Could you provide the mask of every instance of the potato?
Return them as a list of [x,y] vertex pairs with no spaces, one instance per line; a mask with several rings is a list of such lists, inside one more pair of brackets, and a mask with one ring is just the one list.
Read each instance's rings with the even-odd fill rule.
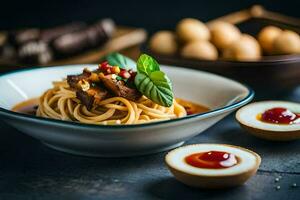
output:
[[300,54],[300,37],[296,32],[288,30],[284,30],[278,37],[277,36],[273,43],[273,52],[276,54]]
[[226,22],[220,21],[219,21],[212,23],[209,27],[209,28],[211,32],[211,40],[214,45],[219,49],[221,50],[227,47],[233,42],[237,40],[238,40],[241,35],[241,33],[239,29],[235,26],[232,24]]
[[258,36],[258,40],[263,50],[266,54],[272,54],[273,50],[273,43],[276,38],[282,33],[282,30],[280,28],[273,26],[266,26],[259,32]]
[[239,40],[236,41],[231,44],[228,48],[224,49],[223,53],[223,57],[226,59],[242,61],[247,61],[258,60],[261,56],[261,52],[259,44],[255,38],[247,34],[242,34]]
[[188,18],[182,20],[177,24],[176,31],[177,35],[180,40],[187,43],[188,42],[190,42],[200,40],[209,40],[210,38],[210,34],[209,30],[204,23],[196,19]]
[[178,48],[176,37],[175,33],[174,33],[170,31],[159,31],[152,36],[149,43],[150,49],[154,52],[165,55],[173,55],[177,52]]
[[218,52],[215,46],[213,45],[208,41],[202,40],[198,40],[200,41],[196,41],[186,44],[181,51],[181,53],[182,57],[189,58],[199,59],[210,60],[216,60],[218,57]]

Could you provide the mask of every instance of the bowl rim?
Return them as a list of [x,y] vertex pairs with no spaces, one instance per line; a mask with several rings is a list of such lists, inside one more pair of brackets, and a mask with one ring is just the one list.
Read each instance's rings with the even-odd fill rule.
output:
[[[132,128],[147,127],[151,127],[159,125],[172,124],[179,122],[185,121],[191,119],[197,119],[206,117],[210,117],[227,112],[240,107],[248,103],[253,99],[255,94],[254,90],[249,87],[249,86],[238,81],[209,72],[199,70],[189,69],[197,72],[201,72],[223,78],[237,83],[246,88],[248,93],[246,97],[234,103],[216,109],[201,113],[190,115],[183,117],[170,120],[166,120],[148,123],[137,124],[119,125],[113,125],[89,124],[70,121],[67,121],[55,119],[39,117],[34,115],[30,115],[16,112],[0,107],[0,117],[7,116],[13,118],[17,118],[25,120],[32,120],[39,123],[50,123],[58,125],[73,127],[84,128],[96,128],[115,129]],[[36,66],[17,69],[11,71],[5,72],[0,74],[0,78],[8,75],[25,72],[26,71],[33,71],[39,69],[54,68],[58,68],[71,65],[76,66],[83,65],[81,66],[90,65],[96,65],[94,64],[66,64],[68,65],[48,66]],[[175,67],[185,69],[184,67],[179,67]],[[170,65],[162,65],[165,66],[172,66]]]

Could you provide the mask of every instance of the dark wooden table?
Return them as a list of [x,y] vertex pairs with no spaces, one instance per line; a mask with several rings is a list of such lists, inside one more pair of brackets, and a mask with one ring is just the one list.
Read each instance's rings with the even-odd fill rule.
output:
[[[193,199],[217,199],[244,200],[257,199],[274,200],[278,199],[293,200],[300,200],[300,141],[279,143],[260,140],[248,134],[239,127],[232,114],[208,130],[186,142],[186,144],[199,143],[224,143],[242,146],[255,151],[261,155],[262,163],[257,174],[244,185],[236,188],[225,190],[201,190],[188,187],[175,180],[165,166],[164,161],[165,152],[152,155],[128,158],[116,158],[112,159],[102,158],[92,158],[70,155],[53,150],[46,147],[36,140],[22,133],[0,121],[0,200],[13,199],[25,200],[29,199],[56,200],[78,199],[83,200],[106,199]],[[265,91],[258,91],[256,100],[266,99],[300,101],[300,87],[277,92],[275,88]],[[126,51],[132,57],[138,57],[136,48]],[[281,179],[276,182],[277,177]],[[293,184],[298,185],[293,188]]]

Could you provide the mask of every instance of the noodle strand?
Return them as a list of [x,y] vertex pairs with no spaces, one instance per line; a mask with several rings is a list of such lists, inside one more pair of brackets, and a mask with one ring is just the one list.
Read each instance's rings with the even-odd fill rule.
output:
[[46,91],[40,98],[38,109],[36,113],[37,116],[56,119],[72,121],[76,121],[89,124],[132,124],[147,123],[155,121],[166,120],[181,117],[186,115],[186,112],[183,106],[179,105],[175,99],[172,106],[168,108],[159,105],[155,103],[143,96],[136,102],[131,101],[121,97],[114,97],[103,100],[94,105],[92,109],[88,110],[84,105],[80,103],[80,100],[76,98],[76,92],[70,88],[66,81],[59,82],[54,82],[52,89]]

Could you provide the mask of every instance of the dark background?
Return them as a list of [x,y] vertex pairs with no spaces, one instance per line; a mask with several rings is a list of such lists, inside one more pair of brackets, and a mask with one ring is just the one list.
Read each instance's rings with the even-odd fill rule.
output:
[[143,27],[152,32],[158,29],[172,29],[178,20],[185,17],[195,17],[205,21],[215,18],[234,11],[249,7],[255,4],[261,4],[267,9],[296,17],[300,17],[300,0],[293,1],[289,0],[282,1],[270,0],[259,1],[241,0],[191,0],[169,1],[147,0],[149,1],[127,0],[120,1],[112,0],[92,0],[54,1],[40,1],[27,0],[23,1],[17,0],[9,0],[1,3],[0,20],[0,30],[34,26],[43,27],[47,27],[78,20],[83,20],[91,22],[104,17],[111,17],[119,24],[139,27]]

